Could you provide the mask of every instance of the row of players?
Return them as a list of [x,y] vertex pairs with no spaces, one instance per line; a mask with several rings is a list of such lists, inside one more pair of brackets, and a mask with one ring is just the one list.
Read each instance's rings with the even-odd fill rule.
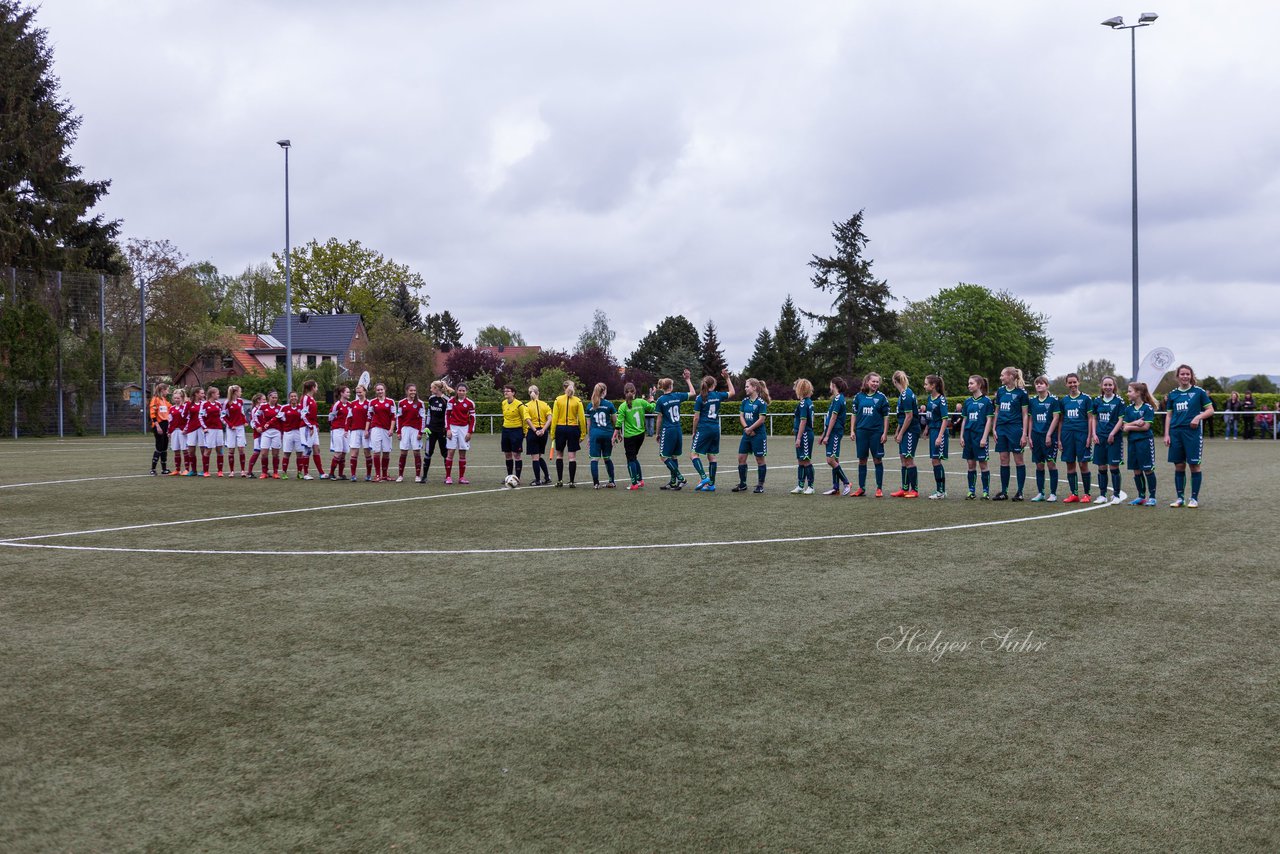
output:
[[[1038,376],[1031,396],[1019,369],[1011,367],[1001,373],[1001,387],[989,397],[986,378],[972,375],[962,411],[961,453],[968,466],[968,498],[976,499],[979,476],[984,500],[991,497],[988,458],[992,439],[1001,463],[1001,487],[994,500],[1010,500],[1011,457],[1017,477],[1013,501],[1023,500],[1027,449],[1036,468],[1037,493],[1031,501],[1056,501],[1059,453],[1068,470],[1069,502],[1091,502],[1091,462],[1098,467],[1100,499],[1118,503],[1125,444],[1137,487],[1136,505],[1155,506],[1155,403],[1144,383],[1130,383],[1126,401],[1118,396],[1114,378],[1104,378],[1096,398],[1080,392],[1078,375],[1068,375],[1069,394],[1059,398],[1049,393],[1047,378]],[[679,404],[694,400],[692,465],[699,475],[698,491],[716,491],[720,430],[720,404],[737,393],[726,370],[727,391],[717,391],[717,379],[706,376],[697,392],[685,370],[686,392],[675,392],[673,380],[665,378],[641,400],[629,383],[621,408],[606,399],[604,384],[597,384],[588,407],[576,397],[572,382],[550,407],[532,386],[528,403],[516,400],[513,387],[504,388],[502,448],[510,475],[522,476],[522,449],[532,457],[536,485],[551,482],[543,454],[550,435],[557,452],[557,485],[562,485],[566,458],[573,487],[581,438],[588,438],[594,486],[615,487],[611,448],[623,441],[633,490],[644,486],[638,453],[645,437],[644,416],[657,411],[659,453],[671,476],[662,489],[680,490],[686,482],[678,467],[683,443]],[[360,385],[353,400],[344,386],[330,414],[332,462],[327,477],[340,476],[348,451],[354,480],[358,450],[365,450],[367,480],[371,456],[376,479],[388,480],[392,435],[400,436],[400,481],[410,450],[415,456],[415,480],[425,482],[436,442],[443,444],[448,484],[455,452],[461,453],[460,482],[465,483],[465,456],[475,424],[475,409],[462,384],[455,391],[436,381],[426,402],[418,400],[412,384],[401,401],[390,401],[380,383],[369,401]],[[877,498],[882,496],[889,409],[879,374],[870,373],[849,406],[847,382],[838,376],[830,381],[831,398],[819,443],[825,446],[833,484],[825,495],[867,495],[868,460],[874,460]],[[919,404],[903,371],[892,376],[899,393],[895,437],[902,464],[902,486],[892,497],[918,497],[917,448],[925,434],[935,480],[934,499],[945,498],[949,413],[942,378],[931,375],[925,378],[926,399]],[[1202,421],[1214,413],[1209,396],[1195,384],[1194,371],[1186,364],[1177,369],[1179,384],[1166,399],[1167,428],[1165,434],[1178,497],[1173,506],[1197,506],[1201,484]],[[310,453],[320,470],[313,383],[306,384],[301,399],[279,407],[273,396],[254,401],[255,457],[267,450],[275,461],[283,447],[286,477],[289,452],[298,455],[301,476],[307,479]],[[765,491],[768,391],[765,383],[749,378],[739,416],[743,431],[739,446],[737,492],[747,490],[747,458],[756,457],[757,493]],[[798,468],[796,494],[813,494],[814,386],[803,378],[794,385],[799,400],[792,422]],[[186,414],[187,433],[218,429],[206,411],[236,409],[219,403],[212,388],[213,403],[175,399],[175,407],[196,405],[197,427]],[[840,462],[840,449],[850,422],[858,459],[858,487],[854,490]],[[202,440],[207,477],[209,450],[219,450],[217,436]],[[243,448],[243,438],[227,427],[228,444]],[[424,426],[429,436],[425,469],[420,456]],[[604,462],[609,482],[600,484],[599,463]],[[1186,498],[1186,468],[1191,470],[1191,496]]]

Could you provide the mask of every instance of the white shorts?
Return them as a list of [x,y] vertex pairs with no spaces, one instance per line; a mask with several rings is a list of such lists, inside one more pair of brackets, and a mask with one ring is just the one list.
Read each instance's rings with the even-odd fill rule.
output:
[[347,452],[348,448],[347,431],[339,428],[330,430],[330,452],[334,454]]
[[457,425],[449,425],[446,440],[446,448],[450,450],[469,450],[468,427]]
[[261,449],[261,436],[255,433],[252,444],[252,448],[255,453],[259,452]]
[[318,426],[313,426],[309,428],[304,427],[301,432],[303,436],[304,443],[310,448],[317,448],[320,443],[320,432]]
[[179,451],[184,451],[187,447],[185,431],[176,431],[170,435],[170,446],[172,450]]
[[305,446],[302,441],[302,430],[291,430],[283,431],[283,437],[282,446],[284,454],[293,453],[305,453]]
[[194,430],[186,431],[184,441],[186,449],[190,450],[202,447],[203,443],[203,430],[197,428]]
[[257,441],[259,442],[261,450],[280,450],[282,446],[282,434],[280,430],[276,428],[270,428],[261,433]]
[[374,453],[389,453],[392,448],[392,440],[390,431],[382,428],[373,427],[370,432],[370,437],[369,446]]
[[399,449],[402,451],[420,451],[422,447],[421,440],[421,433],[417,428],[411,427],[403,427],[400,429],[399,442]]
[[360,449],[369,447],[369,442],[368,431],[363,429],[352,429],[346,431],[346,442],[349,450],[356,451]]
[[215,449],[223,447],[224,443],[224,437],[222,428],[212,429],[201,429],[202,439],[202,447],[208,449]]
[[244,448],[246,445],[246,437],[244,425],[237,427],[227,427],[224,442],[228,448]]

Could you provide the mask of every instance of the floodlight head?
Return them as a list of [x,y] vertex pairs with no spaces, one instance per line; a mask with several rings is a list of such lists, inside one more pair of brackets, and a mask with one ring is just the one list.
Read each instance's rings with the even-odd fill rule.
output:
[[1140,14],[1139,21],[1140,24],[1150,24],[1155,22],[1158,18],[1158,14],[1153,12],[1145,12]]
[[1107,26],[1114,29],[1123,26],[1124,22],[1122,17],[1117,16],[1101,22],[1102,25]]
[[291,141],[288,139],[277,140],[277,145],[281,147],[286,149],[291,147]]

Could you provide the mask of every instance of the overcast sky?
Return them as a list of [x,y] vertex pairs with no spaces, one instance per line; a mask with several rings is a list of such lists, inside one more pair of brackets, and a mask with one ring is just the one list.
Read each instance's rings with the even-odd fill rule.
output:
[[[899,300],[920,299],[961,281],[1008,289],[1051,317],[1051,374],[1100,356],[1130,369],[1130,36],[1098,25],[1115,14],[1132,22],[1148,7],[1045,0],[971,3],[831,2],[425,2],[45,0],[37,21],[48,30],[63,93],[84,121],[74,155],[89,176],[114,182],[99,210],[123,220],[125,237],[170,239],[188,256],[233,274],[283,248],[283,157],[274,140],[291,137],[292,242],[356,239],[423,275],[433,311],[452,310],[469,338],[487,322],[511,326],[544,347],[569,348],[598,306],[611,317],[620,359],[665,315],[715,321],[731,365],[743,366],[760,327],[773,325],[788,292],[806,309],[824,307],[809,281],[808,257],[831,251],[831,224],[865,208],[870,257]],[[1204,374],[1280,373],[1280,50],[1280,3],[1161,2],[1157,25],[1137,31],[1142,352],[1164,344]]]

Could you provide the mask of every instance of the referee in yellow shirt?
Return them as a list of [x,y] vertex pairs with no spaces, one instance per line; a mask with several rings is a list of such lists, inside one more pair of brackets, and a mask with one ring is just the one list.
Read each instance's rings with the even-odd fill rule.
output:
[[541,400],[537,385],[531,385],[528,389],[529,400],[525,405],[526,453],[530,457],[534,473],[533,485],[550,484],[550,474],[546,462],[543,458],[550,430],[551,420],[551,407]]
[[552,412],[552,436],[553,446],[556,453],[557,473],[557,487],[563,486],[564,458],[567,452],[569,463],[569,488],[575,488],[576,470],[576,453],[579,449],[582,435],[586,432],[586,421],[585,412],[581,401],[575,394],[575,384],[567,380],[564,384],[564,393],[556,398]]
[[524,404],[516,399],[514,387],[506,384],[503,388],[504,398],[501,404],[503,419],[501,438],[501,449],[504,454],[507,474],[509,476],[513,474],[518,478],[522,476],[523,463],[521,456],[523,447],[526,416]]

